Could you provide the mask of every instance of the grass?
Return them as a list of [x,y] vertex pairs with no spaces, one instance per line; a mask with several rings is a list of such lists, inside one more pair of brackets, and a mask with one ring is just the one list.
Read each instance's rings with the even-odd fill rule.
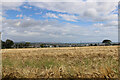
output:
[[5,58],[7,59],[4,59],[2,63],[3,63],[3,67],[5,65],[9,67],[12,66],[13,66],[14,62],[13,64],[12,62],[9,58]]
[[[6,49],[2,50],[3,54],[2,53],[3,73],[3,78],[7,77],[6,76],[20,78],[117,78],[118,76],[118,47],[116,46],[99,46],[95,47],[78,47],[52,48],[44,48],[18,49]],[[12,76],[11,75],[12,73]]]

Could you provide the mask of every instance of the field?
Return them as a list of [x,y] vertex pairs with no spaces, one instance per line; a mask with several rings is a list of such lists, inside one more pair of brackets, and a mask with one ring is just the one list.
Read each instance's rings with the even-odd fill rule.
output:
[[2,76],[3,78],[7,77],[16,78],[118,78],[118,47],[116,46],[93,46],[91,47],[72,47],[54,48],[36,48],[18,49],[3,49],[2,52],[2,67],[3,65],[2,72]]

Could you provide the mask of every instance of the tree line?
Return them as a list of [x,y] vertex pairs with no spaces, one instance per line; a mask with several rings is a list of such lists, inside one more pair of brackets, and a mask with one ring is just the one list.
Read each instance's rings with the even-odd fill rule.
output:
[[[13,43],[15,42],[9,39],[5,40],[7,41],[1,41],[2,45],[2,49],[11,48],[29,48],[29,47],[33,45],[29,42],[27,42],[21,43],[23,42],[19,43]],[[111,42],[113,41],[109,40],[104,40],[101,42],[105,44],[105,46],[111,45]],[[47,44],[40,44],[41,49],[42,48],[47,46],[44,46]],[[91,44],[88,46],[97,46],[97,44]],[[55,43],[54,45],[53,43],[52,46],[56,47]],[[74,45],[71,46],[74,47]],[[64,45],[65,45],[65,44],[64,43]],[[60,46],[60,45],[59,44],[59,46]]]
[[7,41],[1,41],[2,45],[2,49],[9,48],[26,48],[30,46],[30,42],[20,43],[13,43],[15,42],[9,39],[5,40]]
[[2,46],[3,50],[5,48],[11,48],[14,43],[12,40],[7,39],[6,41],[0,41],[2,42]]

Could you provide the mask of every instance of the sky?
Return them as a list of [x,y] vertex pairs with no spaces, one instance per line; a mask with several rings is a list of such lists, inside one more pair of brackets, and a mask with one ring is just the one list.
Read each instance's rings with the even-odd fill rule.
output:
[[2,33],[2,40],[10,39],[16,42],[24,41],[35,42],[66,42],[70,43],[89,42],[102,42],[102,40],[107,39],[109,39],[113,41],[113,42],[117,42],[118,40],[118,3],[116,2],[88,2],[85,0],[84,0],[80,2],[28,2],[30,1],[24,2],[3,2],[2,5],[2,10],[0,10],[0,16],[2,15],[2,17],[0,17],[2,19],[2,26],[0,29]]

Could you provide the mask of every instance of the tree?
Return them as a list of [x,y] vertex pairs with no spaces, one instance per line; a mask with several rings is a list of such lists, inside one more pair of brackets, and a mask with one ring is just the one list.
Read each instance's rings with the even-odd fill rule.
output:
[[30,42],[26,42],[24,46],[27,48],[30,46]]
[[44,44],[41,44],[40,47],[43,48],[44,46]]
[[56,47],[58,46],[54,45],[52,46]]
[[102,44],[103,43],[105,43],[105,45],[110,45],[112,41],[110,40],[103,40]]
[[5,49],[6,47],[6,43],[3,41],[1,41],[2,49]]
[[97,46],[97,44],[94,44],[94,46]]
[[91,46],[93,46],[93,44],[88,45]]
[[15,48],[19,48],[19,43],[15,43]]
[[8,48],[12,48],[12,47],[14,44],[15,43],[11,40],[7,39],[5,43],[5,47]]
[[24,43],[19,43],[19,48],[24,48],[24,46],[25,48]]

